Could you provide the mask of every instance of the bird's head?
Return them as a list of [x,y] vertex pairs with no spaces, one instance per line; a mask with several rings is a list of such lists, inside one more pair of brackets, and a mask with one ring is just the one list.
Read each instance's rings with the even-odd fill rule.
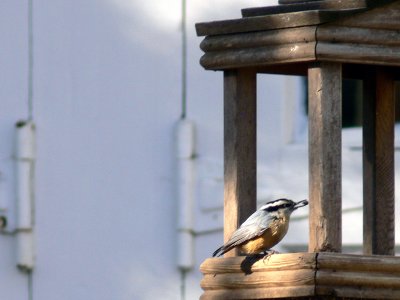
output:
[[269,213],[285,214],[289,214],[289,215],[295,210],[298,208],[308,205],[308,201],[306,200],[302,200],[298,202],[295,202],[289,199],[283,198],[279,198],[281,199],[273,200],[268,202],[260,208],[260,210],[264,210]]

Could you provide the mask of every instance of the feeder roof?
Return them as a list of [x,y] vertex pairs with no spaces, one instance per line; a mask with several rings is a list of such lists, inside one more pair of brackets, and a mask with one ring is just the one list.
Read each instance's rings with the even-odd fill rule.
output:
[[242,18],[201,23],[196,24],[197,35],[205,37],[200,46],[205,53],[199,62],[205,69],[218,70],[247,67],[254,67],[259,68],[261,72],[289,74],[302,74],[305,69],[302,65],[315,61],[334,61],[346,63],[365,65],[379,65],[400,66],[400,0],[348,0],[304,1],[280,0],[281,5],[265,7],[249,8],[242,9]]

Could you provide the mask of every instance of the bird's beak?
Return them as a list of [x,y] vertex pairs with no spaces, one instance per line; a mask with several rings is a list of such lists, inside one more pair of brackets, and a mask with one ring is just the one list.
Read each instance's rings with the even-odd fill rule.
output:
[[298,202],[297,202],[294,207],[294,209],[295,209],[308,205],[308,201],[306,200],[302,200]]

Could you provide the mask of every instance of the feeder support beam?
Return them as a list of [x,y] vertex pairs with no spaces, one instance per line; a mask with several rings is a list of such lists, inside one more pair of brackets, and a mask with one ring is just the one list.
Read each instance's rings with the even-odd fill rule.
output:
[[309,221],[310,233],[309,252],[341,252],[341,154],[342,98],[342,67],[340,63],[318,62],[308,68],[309,118],[309,181],[310,215]]
[[363,99],[363,176],[364,210],[363,214],[364,218],[364,254],[394,255],[394,202],[394,134],[395,112],[395,92],[394,81],[390,73],[383,68],[378,67],[364,80]]
[[[245,221],[250,214],[254,212],[256,208],[256,72],[251,69],[240,69],[224,71],[224,241],[226,242],[241,223]],[[234,256],[238,253],[233,249],[224,256]]]

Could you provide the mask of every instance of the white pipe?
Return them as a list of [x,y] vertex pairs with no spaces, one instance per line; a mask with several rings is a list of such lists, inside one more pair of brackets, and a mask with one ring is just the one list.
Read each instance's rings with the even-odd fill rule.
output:
[[34,266],[35,255],[33,229],[34,222],[33,217],[33,205],[34,187],[33,176],[35,157],[35,126],[33,122],[18,122],[16,125],[16,186],[17,210],[16,230],[17,246],[17,265],[20,269],[27,270],[32,270]]
[[194,247],[193,224],[194,181],[195,182],[194,174],[195,142],[195,128],[194,123],[185,119],[181,119],[177,126],[176,138],[177,178],[178,217],[178,238],[178,251],[177,264],[180,269],[185,270],[189,270],[193,268],[194,264]]

